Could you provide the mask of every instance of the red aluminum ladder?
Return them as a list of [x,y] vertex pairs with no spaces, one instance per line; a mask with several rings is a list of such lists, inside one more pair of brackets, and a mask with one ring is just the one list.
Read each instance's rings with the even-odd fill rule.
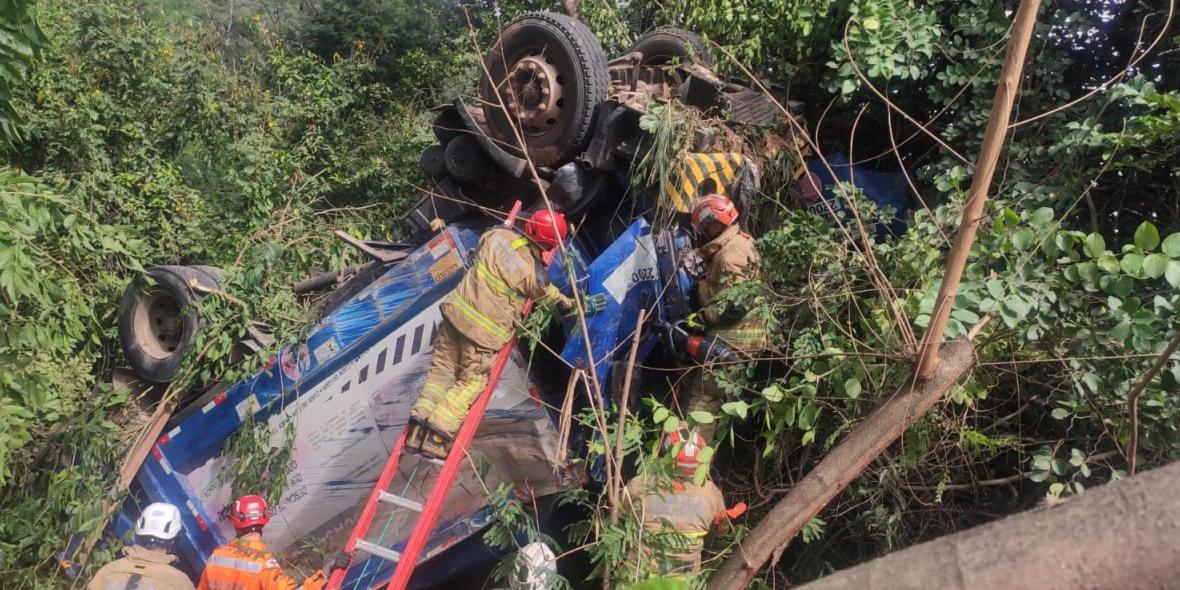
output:
[[[476,399],[456,436],[426,501],[424,504],[389,492],[389,488],[398,472],[398,468],[403,454],[408,427],[403,429],[385,466],[372,491],[344,548],[345,553],[353,555],[356,550],[396,563],[394,574],[386,588],[390,590],[404,590],[408,585],[419,558],[434,528],[446,498],[457,475],[467,450],[479,426],[492,394],[511,355],[516,340],[515,332],[507,344],[500,350],[491,370],[486,386]],[[373,521],[380,503],[419,513],[402,553],[365,540]],[[338,569],[333,572],[328,584],[328,590],[339,590],[348,570]],[[531,305],[531,301],[525,304],[526,315]]]
[[[490,399],[511,356],[516,340],[516,330],[497,355],[485,386],[474,402],[454,439],[432,488],[424,504],[387,491],[398,473],[409,426],[402,430],[382,472],[373,489],[344,548],[345,553],[352,555],[358,550],[396,564],[393,576],[387,586],[387,590],[404,590],[408,585],[423,550],[432,533],[444,503],[458,473],[462,462],[480,424]],[[369,542],[366,538],[381,503],[420,514],[401,553],[377,543]],[[335,569],[330,578],[326,590],[339,590],[347,574],[347,569]],[[511,228],[522,205],[517,200],[504,225]],[[532,300],[525,300],[522,313],[526,318],[533,305]]]

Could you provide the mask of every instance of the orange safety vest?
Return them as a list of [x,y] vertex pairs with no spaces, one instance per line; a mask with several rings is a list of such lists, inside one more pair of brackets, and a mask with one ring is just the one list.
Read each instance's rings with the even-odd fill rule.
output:
[[264,543],[256,540],[236,539],[230,543],[217,548],[206,562],[206,566],[196,590],[322,590],[328,581],[321,571],[306,579],[301,586],[285,573]]

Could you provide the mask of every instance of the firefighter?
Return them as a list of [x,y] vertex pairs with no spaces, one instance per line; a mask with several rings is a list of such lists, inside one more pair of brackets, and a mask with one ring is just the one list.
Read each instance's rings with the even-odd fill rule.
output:
[[236,532],[236,539],[216,549],[209,558],[196,590],[321,590],[325,588],[332,569],[349,567],[349,560],[346,554],[340,553],[333,563],[309,577],[300,585],[284,572],[262,539],[262,529],[269,521],[270,517],[265,499],[257,495],[246,495],[236,499],[229,511],[228,517]]
[[[766,347],[765,325],[763,321],[738,304],[721,300],[718,295],[726,287],[740,281],[757,279],[760,259],[753,238],[742,231],[737,223],[738,212],[731,200],[724,196],[713,194],[700,198],[695,202],[691,215],[694,231],[710,240],[695,251],[703,264],[703,274],[697,284],[698,303],[701,307],[690,319],[690,323],[704,331],[706,335],[719,337],[735,350],[749,355]],[[716,416],[722,403],[722,392],[713,374],[714,368],[698,367],[687,376],[688,411],[703,411]],[[715,422],[699,425],[701,435],[711,443],[716,428]]]
[[740,503],[730,510],[726,510],[722,493],[715,484],[707,479],[700,486],[693,481],[696,473],[703,464],[701,454],[707,443],[698,431],[681,428],[663,436],[662,447],[665,456],[672,455],[674,466],[671,483],[646,474],[637,475],[627,485],[624,503],[639,519],[646,535],[630,551],[624,565],[624,580],[636,581],[655,576],[690,578],[700,572],[705,536],[712,530],[718,529],[745,512],[746,504]]
[[413,408],[406,447],[438,460],[444,458],[471,405],[484,387],[497,353],[509,340],[521,316],[525,298],[540,302],[555,301],[567,309],[575,303],[547,281],[548,274],[542,261],[548,259],[551,251],[566,239],[568,231],[564,215],[540,209],[524,222],[524,236],[513,228],[499,227],[484,232],[477,248],[474,261],[466,275],[440,306],[442,317],[433,346],[433,361],[422,392]]
[[158,502],[146,506],[135,526],[136,544],[125,549],[126,556],[103,566],[87,586],[88,590],[193,590],[194,586],[188,577],[172,565],[176,557],[170,554],[176,538],[182,528],[180,513],[175,505]]

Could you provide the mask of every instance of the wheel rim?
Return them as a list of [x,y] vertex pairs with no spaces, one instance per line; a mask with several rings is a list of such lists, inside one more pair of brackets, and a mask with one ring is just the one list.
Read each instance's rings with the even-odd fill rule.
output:
[[564,79],[557,67],[541,50],[524,57],[515,63],[508,77],[510,91],[507,100],[509,108],[521,123],[523,133],[530,136],[535,136],[547,133],[564,124],[562,110],[564,106]]
[[184,325],[180,307],[174,298],[162,290],[153,290],[134,304],[132,327],[135,340],[146,354],[157,359],[165,359],[173,355],[179,347],[184,333]]

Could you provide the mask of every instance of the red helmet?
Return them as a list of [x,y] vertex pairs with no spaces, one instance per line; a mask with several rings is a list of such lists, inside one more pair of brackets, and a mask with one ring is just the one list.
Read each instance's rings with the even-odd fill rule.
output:
[[548,209],[542,209],[533,213],[525,222],[525,233],[533,241],[545,249],[553,249],[560,243],[565,241],[568,233],[568,226],[564,216],[559,212],[553,212]]
[[229,519],[234,528],[239,530],[255,526],[265,526],[269,521],[269,514],[267,504],[264,498],[258,495],[244,495],[235,501],[229,513]]
[[706,445],[704,438],[695,429],[690,431],[683,427],[670,433],[664,434],[663,447],[665,454],[676,450],[674,462],[678,472],[683,476],[692,477],[702,462],[700,456]]
[[715,221],[725,226],[729,226],[736,222],[739,214],[733,202],[727,197],[716,194],[710,194],[698,199],[694,205],[691,215],[692,225],[699,231],[707,221]]

